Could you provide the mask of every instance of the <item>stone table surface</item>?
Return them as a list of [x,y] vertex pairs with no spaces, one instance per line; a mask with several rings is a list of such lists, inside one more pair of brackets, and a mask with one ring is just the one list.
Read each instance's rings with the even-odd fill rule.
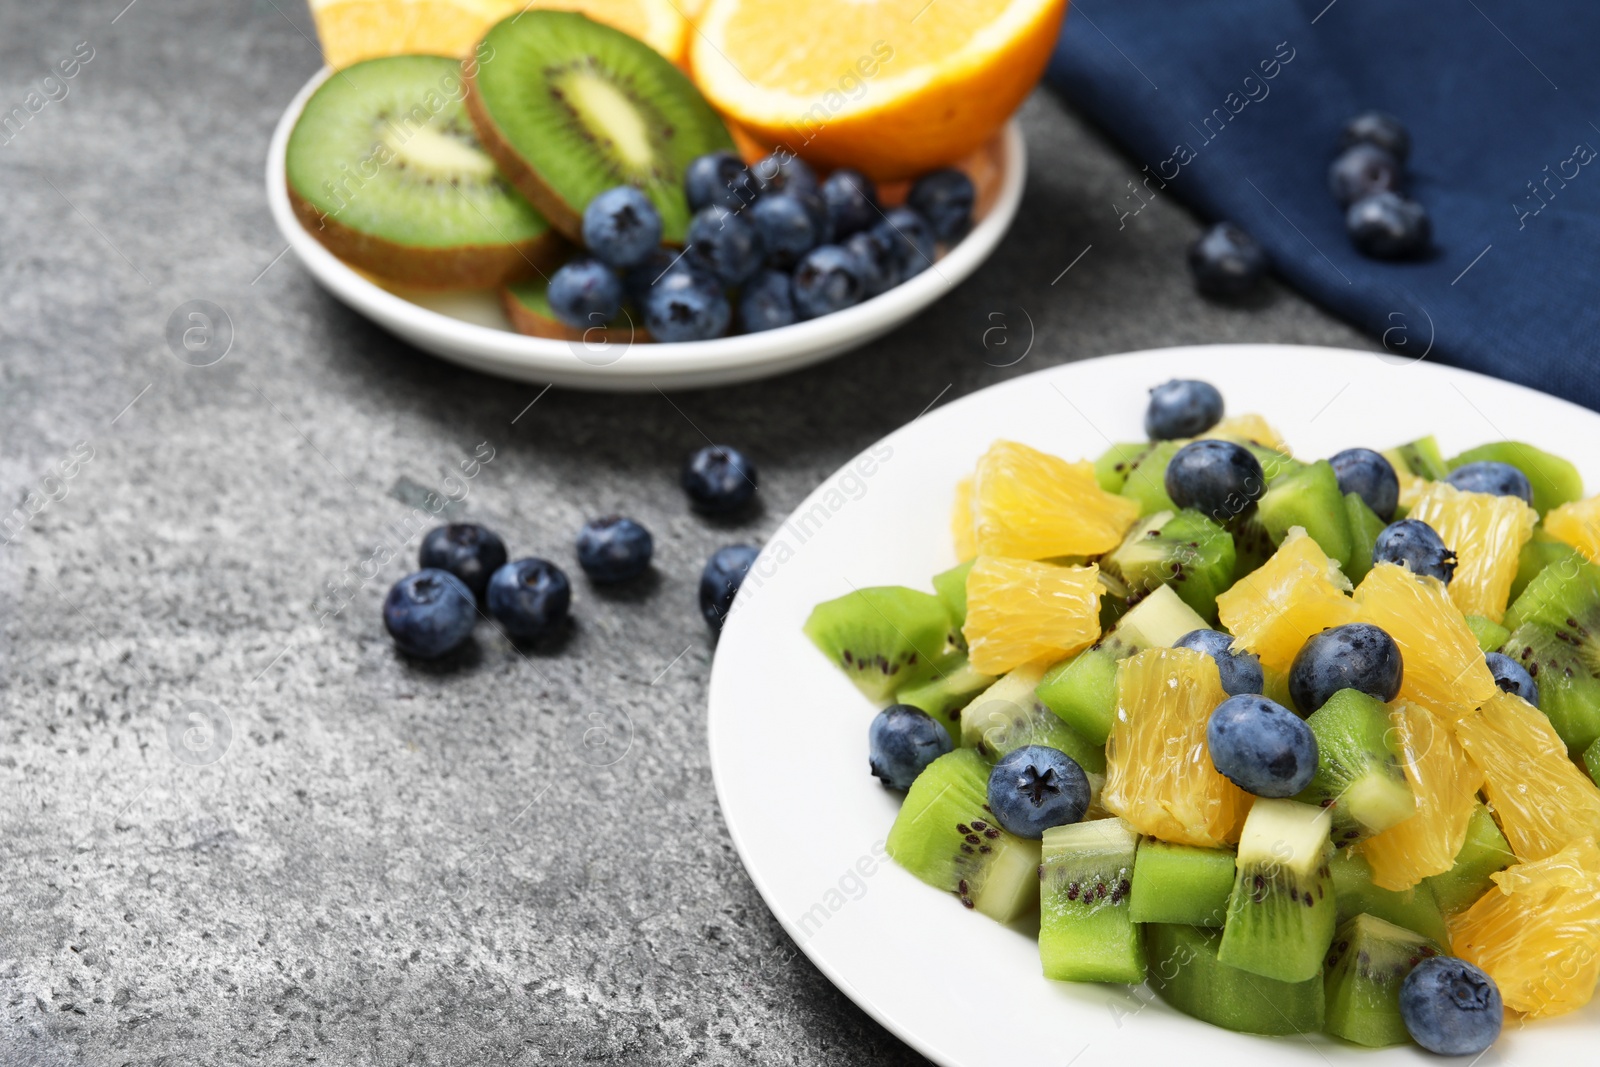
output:
[[[705,688],[714,646],[695,606],[697,572],[718,544],[763,538],[826,473],[927,406],[1048,365],[1114,352],[1184,343],[1243,340],[1374,346],[1281,287],[1244,309],[1213,306],[1194,295],[1182,259],[1199,223],[1166,198],[1119,225],[1116,203],[1138,169],[1050,95],[1037,92],[1021,112],[1032,159],[1021,217],[988,266],[916,321],[873,346],[799,374],[721,391],[613,396],[540,389],[468,373],[413,351],[334,302],[288,254],[265,208],[261,174],[268,136],[284,105],[320,64],[309,16],[297,0],[90,0],[0,6],[0,112],[28,112],[0,146],[0,502],[0,889],[0,1064],[902,1064],[920,1059],[853,1005],[796,952],[747,879],[721,822],[705,751]],[[656,572],[641,588],[608,595],[576,582],[576,631],[562,649],[525,655],[485,625],[460,660],[432,670],[398,657],[380,626],[380,598],[416,552],[403,520],[431,489],[467,493],[451,510],[502,530],[516,554],[545,553],[577,573],[570,540],[585,517],[622,509],[655,531]],[[722,526],[689,514],[677,484],[677,465],[703,434],[747,448],[761,466],[760,508]],[[235,331],[227,358],[203,368],[179,361],[165,339],[175,309],[197,298],[222,306]],[[625,758],[601,768],[583,759],[586,722],[629,708],[635,734]],[[183,742],[208,707],[221,713],[209,744]],[[227,742],[217,762],[177,758]],[[1035,343],[1016,360],[1026,311]],[[44,81],[76,56],[72,79]]]

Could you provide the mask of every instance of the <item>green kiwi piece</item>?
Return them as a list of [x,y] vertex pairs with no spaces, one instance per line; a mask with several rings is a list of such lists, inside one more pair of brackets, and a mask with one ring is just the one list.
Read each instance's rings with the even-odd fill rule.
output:
[[1600,787],[1600,740],[1597,741],[1584,750],[1583,761],[1585,768],[1596,785]]
[[895,690],[895,703],[907,704],[921,709],[944,725],[954,742],[959,743],[961,738],[961,722],[963,711],[977,696],[994,684],[996,677],[973,670],[964,653],[958,652],[946,656],[936,664],[934,676]]
[[1466,615],[1465,620],[1481,650],[1486,653],[1496,651],[1502,647],[1510,637],[1510,631],[1503,626],[1485,617],[1477,615]]
[[811,641],[841,669],[869,699],[881,703],[897,690],[935,676],[949,636],[949,618],[942,602],[931,594],[899,586],[865,587],[816,606],[802,628]]
[[1158,512],[1138,522],[1118,547],[1101,560],[1102,570],[1117,575],[1128,589],[1127,600],[1135,604],[1157,587],[1168,586],[1203,619],[1214,620],[1216,613],[1215,598],[1232,584],[1235,561],[1233,538],[1224,528],[1195,509]]
[[1357,493],[1347,493],[1345,497],[1346,514],[1351,542],[1351,552],[1348,566],[1343,569],[1353,585],[1359,585],[1371,568],[1377,538],[1386,525]]
[[550,265],[565,244],[533,206],[508,184],[478,141],[462,101],[463,79],[460,61],[440,56],[410,55],[373,59],[351,65],[326,80],[308,99],[287,143],[285,169],[290,203],[301,224],[334,254],[360,269],[404,285],[433,288],[489,288],[532,275]]
[[492,26],[478,47],[479,60],[469,67],[467,106],[484,145],[511,182],[569,238],[580,242],[582,213],[592,197],[617,186],[632,185],[644,192],[661,212],[664,240],[681,244],[690,218],[681,179],[689,162],[705,153],[734,147],[725,125],[680,69],[635,38],[571,11],[525,10]]
[[1536,576],[1549,566],[1562,565],[1565,569],[1562,573],[1568,573],[1579,563],[1584,561],[1584,557],[1573,547],[1552,537],[1540,526],[1536,526],[1520,552],[1518,570],[1509,591],[1509,602],[1517,600]]
[[885,847],[890,857],[925,883],[955,895],[964,906],[1003,922],[1013,922],[1038,904],[1040,843],[1015,837],[999,827],[986,803],[990,764],[971,749],[958,748],[932,762],[914,781],[887,838]]
[[931,581],[936,593],[944,603],[951,620],[953,638],[960,647],[965,648],[965,639],[962,633],[967,613],[967,578],[975,560],[969,560],[934,576]]
[[1129,443],[1114,443],[1096,459],[1094,466],[1096,479],[1101,488],[1110,493],[1120,493],[1127,480],[1131,466],[1146,455],[1156,445],[1150,441]]
[[1398,470],[1430,480],[1443,480],[1449,472],[1449,468],[1445,463],[1436,440],[1432,435],[1383,451],[1382,455]]
[[1168,646],[1189,631],[1205,628],[1207,623],[1168,586],[1160,586],[1130,609],[1111,630],[1093,645],[1046,672],[1036,689],[1036,698],[1092,744],[1103,745],[1109,735],[1115,710],[1117,663],[1142,649]]
[[1172,457],[1188,441],[1180,440],[1155,442],[1148,450],[1126,462],[1126,473],[1119,493],[1139,504],[1142,516],[1164,511],[1176,511],[1176,506],[1165,490],[1165,470]]
[[1222,935],[1218,931],[1182,925],[1153,923],[1143,926],[1150,985],[1164,1001],[1187,1015],[1232,1031],[1263,1035],[1302,1035],[1320,1031],[1324,1024],[1324,982],[1320,973],[1310,979],[1293,983],[1277,981],[1222,963],[1218,956]]
[[1328,955],[1325,983],[1326,1013],[1325,1027],[1328,1032],[1360,1046],[1376,1048],[1408,1043],[1411,1038],[1400,1013],[1400,985],[1418,963],[1425,959],[1444,954],[1440,942],[1371,915],[1355,915],[1339,927]]
[[1136,922],[1222,928],[1235,876],[1235,857],[1232,851],[1164,842],[1148,837],[1140,841],[1133,874],[1131,917]]
[[1404,775],[1394,743],[1388,708],[1374,697],[1354,689],[1338,690],[1306,721],[1318,743],[1318,767],[1310,785],[1296,798],[1302,802],[1331,809],[1330,837],[1335,847],[1343,848],[1385,830],[1415,814],[1416,799]]
[[1108,818],[1049,828],[1044,831],[1039,869],[1040,917],[1039,948],[1043,974],[1050,979],[1138,984],[1146,978],[1145,956],[1139,929],[1130,917],[1131,885],[1139,836],[1120,819]]
[[1257,513],[1275,545],[1281,544],[1291,527],[1303,527],[1329,557],[1348,570],[1352,559],[1353,546],[1347,510],[1334,470],[1326,460],[1320,460],[1278,479],[1269,486],[1258,502]]
[[1465,841],[1450,870],[1424,879],[1423,884],[1431,888],[1442,913],[1448,916],[1466,910],[1494,885],[1489,876],[1518,862],[1487,806],[1477,802],[1470,819]]
[[1518,468],[1528,479],[1533,491],[1532,507],[1542,516],[1552,508],[1581,499],[1584,494],[1583,480],[1576,467],[1569,461],[1526,443],[1507,440],[1482,445],[1464,452],[1448,460],[1446,465],[1451,471],[1469,463],[1484,461],[1502,462]]
[[1087,740],[1036,699],[1034,692],[1042,673],[1032,665],[1024,665],[1006,675],[973,700],[961,714],[959,743],[974,750],[991,762],[997,761],[1016,749],[1035,744],[1057,749],[1076,761],[1089,778],[1093,796],[1097,799],[1104,779],[1105,761],[1103,748]]
[[1260,517],[1258,509],[1252,509],[1231,519],[1226,527],[1234,539],[1236,557],[1234,580],[1238,581],[1263,565],[1276,551],[1277,545],[1267,527]]
[[1357,914],[1370,914],[1444,943],[1449,942],[1444,916],[1432,887],[1426,881],[1403,891],[1386,890],[1373,884],[1370,863],[1357,853],[1342,850],[1334,853],[1329,862],[1338,921],[1342,923]]
[[1600,736],[1600,676],[1596,675],[1597,637],[1594,628],[1600,621],[1600,604],[1573,613],[1567,625],[1552,627],[1529,621],[1513,630],[1500,650],[1520,663],[1538,684],[1540,708],[1575,758]]
[[569,325],[557,318],[548,301],[549,278],[540,276],[510,285],[501,290],[502,306],[517,332],[527,335],[592,344],[624,344],[649,342],[650,338],[634,312],[626,308],[611,322],[580,329]]
[[1247,816],[1237,851],[1235,880],[1219,950],[1219,959],[1229,965],[1284,982],[1300,982],[1319,974],[1334,931],[1336,907],[1328,862],[1330,816],[1324,809],[1290,800],[1257,798]]

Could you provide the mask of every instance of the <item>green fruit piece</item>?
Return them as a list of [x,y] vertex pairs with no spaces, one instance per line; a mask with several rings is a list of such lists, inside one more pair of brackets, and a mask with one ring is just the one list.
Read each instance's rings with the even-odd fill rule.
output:
[[1593,606],[1570,616],[1578,625],[1552,628],[1537,622],[1527,622],[1513,630],[1500,650],[1526,668],[1538,684],[1540,707],[1575,759],[1600,737],[1600,678],[1595,672],[1597,641],[1592,625],[1600,618],[1600,610]]
[[1338,921],[1343,922],[1357,914],[1369,914],[1445,943],[1449,940],[1443,913],[1432,889],[1426,882],[1402,891],[1389,891],[1373,884],[1370,864],[1361,855],[1348,851],[1337,851],[1329,860]]
[[1430,435],[1382,452],[1397,471],[1405,471],[1429,480],[1443,480],[1449,472],[1434,437]]
[[1128,589],[1127,600],[1136,603],[1155,588],[1170,587],[1203,619],[1215,619],[1215,598],[1232,584],[1235,558],[1232,535],[1198,511],[1187,509],[1175,512],[1163,511],[1145,518],[1135,525],[1119,547],[1102,559],[1103,570],[1117,575]]
[[1235,875],[1235,857],[1231,851],[1163,842],[1151,837],[1140,841],[1134,869],[1131,918],[1138,923],[1166,923],[1219,928],[1223,926]]
[[1600,740],[1597,740],[1584,751],[1583,759],[1585,767],[1595,784],[1600,787]]
[[1142,515],[1178,510],[1165,489],[1165,470],[1172,457],[1187,441],[1174,440],[1157,442],[1141,455],[1128,461],[1126,475],[1119,494],[1138,502]]
[[1040,908],[1039,951],[1044,976],[1056,980],[1138,983],[1146,978],[1145,958],[1139,929],[1130,916],[1130,894],[1138,837],[1121,819],[1102,819],[1045,829],[1038,872]]
[[1265,1035],[1303,1035],[1322,1030],[1324,1022],[1324,983],[1321,974],[1297,983],[1280,982],[1224,964],[1219,960],[1219,946],[1223,935],[1213,930],[1170,924],[1148,924],[1144,929],[1150,986],[1169,1004],[1186,1014],[1231,1031]]
[[1371,568],[1376,539],[1385,527],[1385,523],[1365,502],[1358,494],[1349,493],[1345,495],[1346,514],[1351,540],[1351,553],[1348,567],[1343,570],[1353,585],[1359,585]]
[[951,621],[952,633],[961,647],[965,648],[965,640],[962,634],[967,612],[967,577],[975,561],[969,560],[934,576],[932,582],[935,592],[944,603]]
[[[1507,841],[1487,807],[1477,802],[1473,811],[1464,843],[1450,870],[1424,879],[1423,884],[1432,890],[1441,912],[1448,916],[1466,910],[1494,885],[1489,875],[1505,869],[1517,861]],[[1423,934],[1432,932],[1418,928]]]
[[1089,777],[1094,796],[1098,797],[1105,770],[1104,748],[1087,740],[1037,700],[1034,691],[1043,673],[1032,665],[1024,665],[1007,674],[971,702],[961,715],[959,743],[976,751],[990,762],[997,761],[1016,749],[1036,744],[1054,748],[1073,758]]
[[1236,876],[1218,956],[1222,963],[1284,982],[1301,982],[1319,974],[1334,931],[1336,908],[1328,863],[1330,818],[1324,809],[1290,800],[1257,798],[1245,820],[1236,858]]
[[1337,691],[1306,720],[1318,744],[1318,767],[1310,785],[1297,797],[1298,801],[1332,810],[1330,836],[1335,847],[1345,847],[1389,828],[1416,813],[1416,799],[1406,779],[1393,741],[1388,708],[1376,699],[1353,688]]
[[899,688],[908,687],[931,676],[946,647],[950,626],[944,604],[935,596],[902,586],[866,587],[815,606],[803,628],[814,644],[840,668],[870,700],[880,704]]
[[1273,555],[1277,547],[1272,535],[1260,517],[1257,508],[1233,518],[1226,526],[1233,538],[1236,558],[1234,574],[1234,582],[1240,580],[1260,567]]
[[1040,843],[1015,837],[996,825],[986,806],[990,764],[970,749],[957,749],[935,760],[916,777],[885,842],[889,856],[925,883],[954,894],[966,906],[1002,922],[1010,922],[1031,910],[1038,902]]
[[1481,650],[1486,653],[1499,650],[1510,637],[1510,631],[1492,620],[1479,615],[1466,615],[1465,621],[1472,632]]
[[1096,480],[1102,489],[1111,493],[1120,493],[1126,483],[1131,467],[1141,459],[1155,446],[1151,442],[1115,443],[1097,458],[1094,465]]
[[1339,927],[1328,956],[1328,969],[1325,981],[1326,1031],[1353,1043],[1375,1048],[1408,1043],[1410,1036],[1401,1015],[1399,1002],[1401,982],[1420,961],[1444,953],[1439,942],[1365,913],[1353,917]]
[[1266,483],[1269,488],[1275,485],[1282,479],[1293,475],[1305,468],[1306,464],[1272,448],[1239,438],[1238,442],[1254,455],[1262,467]]
[[1529,541],[1525,543],[1520,553],[1518,571],[1509,590],[1509,600],[1513,602],[1518,599],[1535,577],[1549,566],[1564,565],[1565,570],[1558,573],[1568,573],[1585,559],[1575,548],[1550,536],[1541,527],[1536,526]]
[[964,653],[954,653],[939,662],[934,677],[897,689],[894,702],[919,708],[943,724],[950,733],[953,741],[959,743],[962,712],[975,698],[994,683],[995,677],[977,671],[970,666]]
[[682,243],[691,217],[681,182],[686,166],[700,154],[735,147],[725,125],[681,70],[636,38],[572,12],[535,9],[522,11],[492,26],[480,44],[475,62],[468,64],[467,107],[482,144],[509,180],[570,240],[582,242],[582,213],[592,198],[614,187],[631,184],[646,193],[662,217],[664,241]]
[[1469,463],[1484,461],[1502,462],[1518,468],[1528,479],[1533,491],[1532,507],[1542,516],[1552,508],[1582,499],[1584,492],[1583,480],[1576,467],[1569,461],[1525,443],[1506,440],[1485,444],[1466,451],[1448,460],[1447,465],[1451,471]]
[[1257,512],[1275,544],[1281,544],[1291,527],[1303,527],[1328,557],[1348,570],[1352,557],[1352,541],[1346,507],[1334,470],[1326,460],[1320,460],[1280,479],[1269,487],[1259,501]]

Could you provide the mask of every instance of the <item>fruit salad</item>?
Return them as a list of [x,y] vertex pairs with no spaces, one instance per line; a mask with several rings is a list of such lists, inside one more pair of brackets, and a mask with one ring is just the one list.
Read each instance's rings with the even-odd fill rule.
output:
[[956,488],[951,529],[960,565],[932,577],[929,590],[872,586],[815,606],[803,630],[879,710],[867,728],[869,771],[904,799],[886,842],[895,861],[960,906],[1005,923],[1037,911],[1040,967],[1047,980],[1148,984],[1175,1009],[1230,1030],[1259,1034],[1325,1033],[1368,1048],[1412,1042],[1436,1054],[1478,1054],[1497,1040],[1507,1018],[1556,1016],[1589,1003],[1600,972],[1600,501],[1586,498],[1574,465],[1524,442],[1491,442],[1447,459],[1432,436],[1384,449],[1354,447],[1327,458],[1300,457],[1260,415],[1226,416],[1222,394],[1205,382],[1169,381],[1150,391],[1143,441],[1115,444],[1096,459],[1067,459],[997,440]]

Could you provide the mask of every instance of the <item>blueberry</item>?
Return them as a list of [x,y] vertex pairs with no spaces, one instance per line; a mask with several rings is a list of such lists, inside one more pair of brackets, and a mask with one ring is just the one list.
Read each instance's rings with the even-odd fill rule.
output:
[[645,328],[655,341],[668,343],[706,340],[722,336],[727,331],[731,318],[731,306],[719,285],[692,268],[670,270],[646,292],[642,302],[641,312]]
[[1204,296],[1223,299],[1240,297],[1256,287],[1269,266],[1268,256],[1257,241],[1242,228],[1230,222],[1219,222],[1201,234],[1188,249],[1187,262],[1197,289]]
[[868,177],[855,170],[841,168],[830,174],[820,187],[820,193],[829,217],[833,239],[840,240],[872,226],[881,217],[875,183]]
[[1399,484],[1397,475],[1391,463],[1378,452],[1364,448],[1353,448],[1336,453],[1329,461],[1336,475],[1339,490],[1343,494],[1356,493],[1376,515],[1386,523],[1391,520],[1398,503]]
[[743,217],[718,206],[709,206],[694,215],[687,232],[687,245],[719,281],[728,286],[737,286],[752,276],[761,266],[764,254],[760,237],[753,225]]
[[679,250],[663,247],[655,250],[640,264],[623,272],[623,285],[628,298],[637,306],[642,307],[651,287],[673,273],[682,272],[688,274],[709,289],[719,289],[720,285],[708,264],[693,249]]
[[422,568],[445,570],[461,580],[476,596],[481,597],[493,572],[507,561],[507,550],[501,538],[484,526],[473,523],[459,523],[433,528],[422,540],[419,555],[419,564]]
[[476,603],[473,592],[456,576],[442,569],[429,568],[415,572],[399,580],[387,594],[383,607],[384,624],[395,643],[403,652],[421,658],[437,658],[462,645],[470,636],[476,616]]
[[1403,662],[1401,652],[1391,636],[1379,627],[1366,623],[1352,623],[1322,630],[1308,639],[1293,660],[1289,674],[1289,693],[1300,713],[1308,715],[1319,709],[1336,691],[1354,688],[1384,702],[1392,701],[1398,694],[1403,676]]
[[1403,164],[1409,156],[1411,141],[1408,131],[1394,116],[1378,111],[1369,111],[1355,116],[1346,123],[1341,133],[1341,146],[1346,148],[1358,144],[1371,144],[1388,152],[1397,160]]
[[582,257],[565,264],[551,277],[547,292],[547,299],[556,317],[568,326],[580,329],[608,324],[619,314],[624,293],[622,283],[610,267],[595,258]]
[[819,189],[819,181],[811,167],[792,153],[784,149],[779,149],[751,165],[750,169],[763,196],[778,193],[800,194],[805,193],[816,194]]
[[987,794],[988,806],[1003,829],[1019,837],[1037,840],[1047,828],[1079,822],[1087,810],[1091,795],[1090,783],[1078,763],[1061,751],[1041,745],[1030,745],[1013,751],[995,764],[988,780]]
[[697,157],[686,168],[684,179],[686,199],[690,210],[697,212],[709,206],[719,206],[736,212],[755,200],[759,194],[757,183],[744,162],[731,151],[718,151]]
[[1166,440],[1195,437],[1216,425],[1222,419],[1224,404],[1222,394],[1213,386],[1203,381],[1174,379],[1151,389],[1144,424],[1147,435],[1153,440]]
[[745,544],[735,544],[718,549],[708,560],[702,572],[698,592],[700,609],[703,617],[714,632],[720,633],[736,596],[751,566],[759,554],[759,548]]
[[1288,709],[1256,693],[1231,696],[1211,712],[1206,731],[1207,746],[1214,769],[1245,791],[1261,797],[1282,798],[1298,795],[1310,784],[1318,765],[1318,745],[1314,734],[1301,718]]
[[1179,508],[1197,508],[1221,524],[1250,509],[1265,490],[1265,477],[1259,461],[1243,446],[1227,441],[1208,439],[1192,442],[1179,449],[1168,464],[1164,480],[1167,493]]
[[756,466],[741,452],[729,446],[711,445],[700,449],[690,455],[682,470],[681,483],[695,510],[710,514],[726,514],[744,507],[754,496],[758,482]]
[[514,639],[535,639],[555,634],[566,624],[570,605],[570,584],[566,575],[559,567],[544,559],[529,557],[507,563],[496,571],[490,579],[487,592],[487,610]]
[[917,212],[928,221],[937,239],[948,244],[964,236],[970,227],[976,195],[972,181],[964,172],[953,168],[945,168],[925,174],[914,182],[907,196],[906,205]]
[[792,278],[792,291],[795,308],[802,318],[815,318],[856,305],[865,297],[864,279],[865,267],[857,256],[839,245],[824,245],[807,252],[796,265]]
[[790,276],[775,270],[761,270],[741,288],[736,315],[737,326],[743,333],[754,333],[790,325],[798,320],[792,293]]
[[643,192],[631,186],[619,186],[603,192],[591,200],[583,213],[582,232],[584,243],[590,253],[612,267],[623,269],[643,263],[661,242],[663,224],[657,208]]
[[1438,533],[1422,520],[1406,519],[1389,524],[1376,538],[1373,553],[1373,563],[1395,563],[1407,567],[1415,574],[1434,577],[1448,585],[1453,577],[1457,563],[1455,552],[1446,547]]
[[1539,706],[1539,692],[1537,684],[1529,672],[1512,657],[1496,652],[1490,652],[1485,658],[1491,674],[1499,688],[1508,693],[1513,693],[1535,707]]
[[613,515],[586,522],[580,531],[575,545],[580,565],[591,581],[598,583],[618,583],[636,578],[649,568],[653,550],[653,539],[648,530],[633,519]]
[[869,765],[872,774],[894,789],[907,790],[918,775],[935,759],[951,751],[954,746],[947,730],[923,710],[909,705],[892,705],[879,712],[869,724]]
[[1400,161],[1383,149],[1368,143],[1358,143],[1344,150],[1329,167],[1328,180],[1331,193],[1341,207],[1346,207],[1365,196],[1386,191],[1398,194],[1403,191],[1404,177]]
[[1183,635],[1171,647],[1197,650],[1211,657],[1216,662],[1223,690],[1231,696],[1261,693],[1264,687],[1264,676],[1258,655],[1245,651],[1233,651],[1233,636],[1211,629],[1198,629]]
[[1346,229],[1356,248],[1367,256],[1382,259],[1399,259],[1416,255],[1427,249],[1431,236],[1431,224],[1425,209],[1419,204],[1392,192],[1377,192],[1353,202],[1346,211]]
[[1411,1037],[1423,1048],[1440,1055],[1467,1055],[1481,1053],[1493,1044],[1501,1032],[1504,1012],[1501,995],[1494,980],[1473,964],[1453,957],[1434,956],[1418,963],[1405,978],[1400,987],[1399,1006],[1402,1019]]
[[1466,464],[1451,471],[1445,480],[1459,490],[1520,498],[1532,506],[1533,496],[1530,481],[1522,471],[1510,464],[1494,461],[1479,461]]
[[900,282],[900,268],[890,243],[878,234],[870,231],[860,231],[847,238],[842,246],[857,257],[862,270],[863,290],[866,299],[888,291]]
[[902,280],[911,278],[932,265],[936,255],[936,238],[930,225],[921,215],[912,209],[902,207],[891,210],[869,231],[890,248]]
[[811,211],[798,197],[786,194],[762,196],[748,211],[748,217],[759,235],[766,254],[766,261],[770,266],[787,270],[806,252],[820,243],[819,228]]

